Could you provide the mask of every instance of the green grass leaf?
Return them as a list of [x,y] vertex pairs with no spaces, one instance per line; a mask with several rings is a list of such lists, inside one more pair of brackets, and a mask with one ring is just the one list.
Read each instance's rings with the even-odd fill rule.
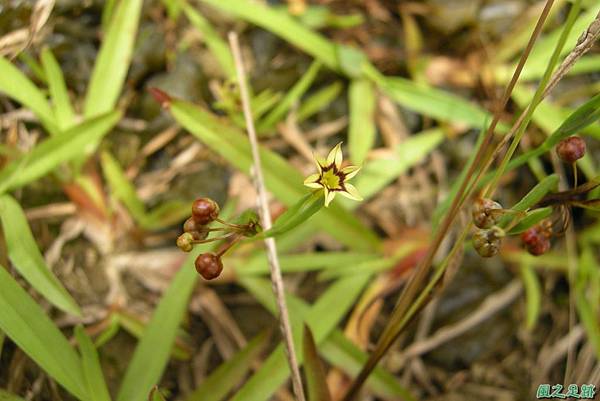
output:
[[41,59],[48,85],[54,108],[54,114],[58,125],[61,131],[63,131],[71,127],[74,123],[75,114],[72,107],[69,97],[63,74],[57,61],[50,49],[46,47],[42,50]]
[[323,202],[323,191],[318,190],[318,191],[310,193],[299,199],[297,203],[290,207],[280,216],[277,219],[269,230],[263,232],[256,237],[258,238],[275,237],[290,231],[299,225],[305,222],[324,207]]
[[83,401],[89,400],[83,375],[81,362],[77,354],[67,340],[50,319],[46,313],[17,283],[4,267],[0,266],[0,329],[6,333],[16,345],[62,386],[72,394]]
[[326,39],[321,35],[312,31],[304,26],[285,11],[272,8],[256,2],[250,2],[246,0],[230,0],[226,1],[216,0],[201,0],[201,2],[212,6],[244,20],[259,26],[273,33],[316,58],[329,67],[335,70],[339,69],[338,60],[336,54],[336,48],[334,44]]
[[0,217],[8,251],[8,256],[13,265],[26,280],[42,295],[55,306],[64,311],[74,315],[81,316],[79,308],[74,300],[46,264],[39,250],[20,205],[10,195],[5,195],[0,198]]
[[[248,139],[238,128],[228,125],[203,109],[187,102],[175,100],[171,104],[170,109],[175,119],[191,133],[197,137],[215,152],[221,155],[242,172],[248,174],[253,163]],[[373,250],[379,246],[379,241],[375,234],[361,223],[349,212],[338,203],[334,202],[328,207],[312,218],[318,226],[328,232],[339,241],[357,250]],[[302,184],[304,179],[298,171],[292,167],[279,155],[262,147],[260,152],[267,188],[281,201],[289,207],[293,206],[299,199],[307,193],[307,189]]]
[[303,341],[304,371],[306,379],[306,384],[308,396],[308,401],[330,401],[331,399],[327,383],[325,370],[319,356],[314,338],[310,328],[304,324]]
[[123,86],[131,61],[143,0],[121,0],[113,12],[93,69],[84,104],[84,114],[85,118],[96,116],[113,110]]
[[285,117],[285,115],[295,103],[299,101],[300,99],[310,87],[314,81],[321,67],[321,63],[315,60],[298,81],[286,94],[283,99],[279,102],[277,106],[273,109],[258,123],[257,128],[260,132],[271,128]]
[[525,288],[526,304],[526,328],[530,331],[534,329],[540,315],[542,292],[540,283],[538,278],[532,267],[525,263],[520,267],[521,277]]
[[236,387],[251,369],[251,364],[262,352],[267,344],[268,337],[267,332],[263,332],[252,339],[243,349],[239,351],[230,359],[222,364],[210,374],[190,396],[185,401],[220,401]]
[[546,207],[542,208],[536,209],[527,213],[525,217],[520,220],[508,233],[508,235],[514,235],[519,234],[525,231],[529,228],[540,222],[544,219],[548,217],[552,214],[552,207]]
[[444,138],[442,130],[438,129],[432,129],[414,135],[399,145],[393,157],[385,159],[375,159],[366,163],[360,172],[354,179],[354,184],[364,198],[367,199],[373,196],[407,170],[414,165],[419,162],[437,146],[441,143]]
[[20,159],[14,160],[0,172],[0,187],[4,190],[12,190],[23,186],[47,174],[60,165],[71,160],[94,151],[101,138],[108,133],[119,120],[121,116],[120,112],[114,111],[85,121],[68,130],[43,141]]
[[88,389],[89,401],[110,401],[111,399],[101,368],[96,348],[90,338],[82,327],[79,325],[75,327],[75,334],[80,350],[83,370],[82,370]]
[[[444,121],[468,125],[470,127],[481,127],[484,122],[491,119],[491,115],[486,111],[475,104],[449,92],[428,86],[415,83],[407,79],[399,77],[382,77],[377,79],[380,89],[396,102],[403,106],[427,116]],[[505,126],[500,124],[499,127],[504,130]]]
[[181,1],[180,3],[185,14],[196,29],[201,33],[202,37],[208,48],[216,59],[223,70],[223,75],[228,78],[234,78],[236,75],[234,60],[228,45],[219,35],[206,19],[185,1]]
[[58,133],[58,127],[52,110],[44,94],[15,66],[11,62],[0,56],[0,91],[23,105],[29,109],[36,115],[47,130],[52,133]]
[[348,133],[348,141],[350,156],[353,163],[357,165],[362,164],[367,154],[372,148],[375,142],[376,132],[375,120],[376,94],[372,83],[367,80],[362,79],[358,80],[353,80],[350,84],[348,93],[349,113],[350,119]]
[[312,94],[307,96],[305,100],[299,106],[297,114],[297,121],[300,122],[304,121],[325,108],[336,99],[343,89],[342,83],[337,81],[320,89]]
[[25,399],[18,396],[7,391],[0,389],[0,401],[26,401]]

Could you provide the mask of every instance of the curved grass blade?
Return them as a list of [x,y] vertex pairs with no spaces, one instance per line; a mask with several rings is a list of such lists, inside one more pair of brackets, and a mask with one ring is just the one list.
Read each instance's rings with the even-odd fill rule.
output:
[[257,238],[275,237],[276,236],[281,235],[293,229],[306,221],[313,215],[323,208],[323,191],[317,190],[318,191],[307,194],[285,212],[276,220],[271,228],[257,236]]
[[84,377],[86,381],[88,392],[90,396],[89,401],[110,401],[111,399],[101,368],[96,348],[82,326],[79,325],[75,327],[75,334],[80,350]]
[[508,235],[514,235],[519,234],[525,231],[531,227],[537,224],[552,214],[552,207],[545,207],[543,208],[539,208],[527,213],[527,215],[518,222],[508,233]]
[[227,44],[219,35],[206,19],[185,1],[180,1],[179,3],[187,17],[194,26],[202,35],[202,37],[207,46],[217,60],[224,72],[224,75],[229,78],[234,78],[236,75],[233,57]]
[[326,86],[307,96],[305,100],[299,106],[297,114],[297,121],[302,122],[322,110],[335,100],[341,92],[343,88],[342,82],[336,81],[331,84]]
[[32,111],[40,120],[44,126],[50,133],[58,133],[58,127],[52,110],[46,98],[38,88],[15,66],[3,57],[0,56],[0,91],[17,101]]
[[67,340],[37,303],[17,283],[4,267],[0,266],[0,329],[6,333],[19,348],[68,391],[82,401],[89,400],[84,379],[82,373],[82,366],[78,356]]
[[41,56],[41,60],[47,81],[54,108],[54,114],[58,125],[61,131],[63,131],[71,127],[74,123],[75,114],[72,107],[69,97],[63,74],[57,61],[50,49],[46,46],[42,51]]
[[106,32],[93,69],[84,104],[84,116],[87,118],[99,115],[113,110],[122,89],[130,64],[143,0],[121,0],[112,14],[110,23]]
[[8,256],[13,265],[26,280],[42,295],[50,302],[61,310],[77,316],[81,316],[81,311],[74,300],[46,264],[38,248],[30,229],[25,216],[19,204],[10,195],[5,195],[0,198],[0,217],[8,250]]
[[258,130],[263,131],[271,128],[278,122],[282,120],[287,112],[304,94],[311,86],[321,68],[321,64],[318,60],[313,62],[308,69],[291,89],[287,92],[285,96],[274,109],[269,112],[258,124]]
[[[0,183],[10,180],[9,184],[2,188],[6,190],[12,190],[23,186],[45,175],[63,163],[94,151],[101,138],[108,133],[119,120],[121,116],[120,112],[115,111],[93,118],[75,126],[42,142],[22,157],[27,159],[26,163],[22,165],[22,159],[14,160],[0,172]],[[14,175],[16,170],[20,170],[19,175]]]
[[316,344],[312,333],[309,327],[305,323],[303,334],[303,341],[304,369],[307,385],[308,401],[331,401],[331,396],[327,384],[325,370],[319,357]]
[[356,165],[362,164],[367,154],[372,148],[375,142],[376,134],[376,130],[374,117],[376,102],[376,96],[375,89],[370,81],[363,79],[359,79],[351,81],[348,92],[349,113],[350,119],[348,133],[348,143],[351,161]]
[[542,292],[539,280],[536,274],[530,265],[526,263],[523,263],[520,270],[523,283],[525,289],[526,305],[526,328],[529,330],[533,330],[540,315]]
[[230,359],[222,364],[207,377],[201,384],[185,401],[221,401],[237,386],[250,370],[252,362],[261,354],[267,344],[268,337],[268,332],[263,332],[252,339],[243,349],[238,352]]

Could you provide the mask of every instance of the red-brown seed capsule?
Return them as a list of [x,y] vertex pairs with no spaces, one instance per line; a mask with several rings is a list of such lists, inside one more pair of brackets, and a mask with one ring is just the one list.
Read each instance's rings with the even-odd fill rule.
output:
[[504,235],[503,231],[497,227],[492,227],[491,229],[485,230],[477,230],[474,234],[472,238],[473,247],[481,257],[491,257],[497,254],[501,246],[501,240]]
[[216,202],[208,198],[199,198],[194,201],[192,208],[192,217],[196,224],[201,225],[206,225],[210,223],[215,220],[218,216],[219,212],[219,207]]
[[194,240],[198,241],[199,240],[203,240],[207,238],[209,231],[207,227],[196,223],[192,217],[189,217],[185,222],[183,226],[183,231],[192,234]]
[[209,280],[215,279],[219,276],[223,269],[223,265],[221,260],[219,256],[211,252],[201,254],[196,258],[195,262],[195,266],[196,270],[204,279]]
[[479,198],[475,201],[472,213],[473,223],[479,228],[484,229],[488,229],[495,225],[498,221],[501,215],[498,211],[503,208],[500,204],[490,199]]
[[586,143],[581,137],[577,136],[571,136],[559,142],[556,147],[556,151],[558,155],[564,162],[569,163],[573,163],[579,159],[583,157],[586,151]]
[[546,232],[541,226],[537,225],[528,229],[521,234],[521,239],[525,247],[529,253],[535,256],[538,256],[547,252],[551,247],[551,243],[550,241],[551,233]]
[[177,238],[177,245],[181,250],[185,252],[189,252],[193,249],[193,245],[192,242],[194,239],[193,234],[185,232]]

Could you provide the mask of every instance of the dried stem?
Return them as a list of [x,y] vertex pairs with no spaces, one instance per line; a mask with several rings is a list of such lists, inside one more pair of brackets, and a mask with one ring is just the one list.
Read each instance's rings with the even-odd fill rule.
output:
[[[257,136],[255,130],[251,109],[244,67],[237,34],[231,31],[228,36],[229,42],[234,58],[238,79],[244,115],[252,151],[255,182],[258,194],[258,198],[261,221],[264,230],[270,229],[272,225],[268,204],[267,196],[261,164]],[[292,331],[285,299],[284,286],[278,258],[275,240],[271,238],[265,238],[265,243],[271,275],[271,279],[279,313],[280,327],[284,340],[288,362],[290,368],[293,388],[297,401],[305,401],[304,392],[293,341]]]

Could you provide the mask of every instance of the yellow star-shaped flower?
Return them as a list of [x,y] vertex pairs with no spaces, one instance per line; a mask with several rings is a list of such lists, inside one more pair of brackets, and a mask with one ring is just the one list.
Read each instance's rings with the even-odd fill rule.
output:
[[311,175],[305,179],[304,184],[305,186],[316,189],[323,189],[325,206],[327,207],[338,193],[350,199],[358,201],[363,200],[358,191],[354,186],[347,181],[355,176],[361,168],[357,166],[349,166],[341,168],[343,157],[341,149],[342,142],[340,142],[329,152],[326,161],[316,155],[315,157],[318,173]]

